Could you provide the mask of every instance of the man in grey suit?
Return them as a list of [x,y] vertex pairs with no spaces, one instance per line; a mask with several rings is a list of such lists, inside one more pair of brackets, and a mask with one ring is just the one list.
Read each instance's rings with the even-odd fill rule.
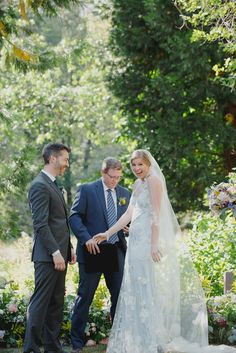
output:
[[65,201],[62,193],[56,183],[56,176],[63,175],[66,169],[69,165],[69,158],[70,148],[63,144],[59,143],[50,143],[44,147],[42,155],[45,163],[44,168],[32,182],[29,192],[29,201],[32,214],[34,233],[34,242],[32,256],[35,272],[35,288],[28,307],[27,314],[27,326],[24,344],[24,352],[29,353],[40,353],[41,339],[43,337],[44,353],[63,353],[59,338],[60,328],[63,317],[63,310],[65,287],[65,278],[67,266],[67,262],[72,264],[76,262],[76,257],[70,241],[70,235]]

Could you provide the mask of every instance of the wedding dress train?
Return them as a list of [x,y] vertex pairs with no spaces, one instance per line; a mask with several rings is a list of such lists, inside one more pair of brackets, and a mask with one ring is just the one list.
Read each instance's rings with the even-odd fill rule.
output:
[[[163,256],[161,261],[156,263],[151,258],[151,225],[155,216],[155,205],[152,201],[147,177],[144,181],[139,180],[135,188],[130,202],[133,206],[133,211],[129,234],[129,241],[125,264],[124,275],[115,317],[108,344],[107,353],[165,353],[169,352],[188,353],[236,353],[236,349],[226,346],[208,346],[208,328],[207,315],[204,294],[198,276],[184,245],[178,238],[179,227],[168,199],[167,192],[162,193],[161,211],[156,219],[159,229],[159,239],[161,250]],[[163,189],[166,185],[162,179]]]

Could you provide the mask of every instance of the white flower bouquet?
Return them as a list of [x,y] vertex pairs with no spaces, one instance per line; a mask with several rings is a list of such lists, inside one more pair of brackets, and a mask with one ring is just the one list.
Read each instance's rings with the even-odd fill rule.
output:
[[227,211],[232,212],[233,215],[236,219],[236,185],[235,180],[234,173],[231,173],[232,177],[229,180],[229,182],[222,182],[219,184],[213,184],[209,190],[208,189],[208,193],[209,205],[210,209],[214,215],[218,215],[222,217],[227,216],[225,215],[229,212]]

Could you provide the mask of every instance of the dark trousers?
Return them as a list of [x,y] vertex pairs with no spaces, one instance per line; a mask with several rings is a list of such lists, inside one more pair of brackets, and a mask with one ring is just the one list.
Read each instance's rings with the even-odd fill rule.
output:
[[65,279],[66,271],[55,271],[53,263],[42,262],[34,263],[35,273],[35,288],[28,307],[27,314],[27,325],[24,344],[24,352],[28,352],[32,351],[36,353],[40,353],[41,339],[43,335],[43,344],[46,351],[52,351],[56,353],[62,353],[62,348],[59,339],[60,328],[63,317],[63,311],[65,287]]
[[[85,273],[84,263],[79,263],[79,284],[78,293],[73,310],[71,321],[71,340],[73,348],[82,348],[84,344],[85,327],[88,320],[89,308],[91,304],[94,297],[95,292],[97,288],[102,274],[101,272],[91,273]],[[118,246],[119,272],[104,272],[105,281],[111,297],[111,309],[110,311],[112,319],[113,320],[122,280],[123,274],[125,254],[123,250]]]

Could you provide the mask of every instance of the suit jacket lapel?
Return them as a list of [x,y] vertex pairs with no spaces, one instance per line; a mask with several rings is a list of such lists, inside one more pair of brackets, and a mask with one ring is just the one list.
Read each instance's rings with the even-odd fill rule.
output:
[[65,208],[66,216],[67,214],[67,209],[66,205],[65,200],[61,191],[55,184],[45,173],[41,172],[41,174],[45,181],[48,182],[53,189],[59,196],[63,204],[64,210]]
[[108,221],[107,214],[106,204],[104,192],[103,184],[101,179],[97,181],[96,186],[96,190],[99,201],[99,205],[100,205],[103,211],[104,215],[107,225],[108,225]]
[[119,185],[118,184],[116,188],[117,204],[117,219],[119,219],[122,214],[121,211],[122,213],[122,206],[120,204],[120,197],[121,197]]

